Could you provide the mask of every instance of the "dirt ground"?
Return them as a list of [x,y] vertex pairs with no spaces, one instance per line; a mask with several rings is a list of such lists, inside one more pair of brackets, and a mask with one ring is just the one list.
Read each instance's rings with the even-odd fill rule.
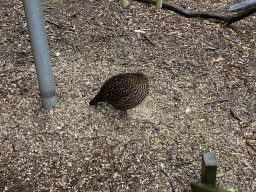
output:
[[[255,68],[256,58],[256,14],[250,16],[225,28],[222,22],[197,18],[187,18],[165,9],[157,9],[152,5],[134,1],[124,10],[118,0],[43,0],[42,3],[56,87],[58,103],[55,107],[46,109],[41,106],[36,73],[22,1],[18,0],[0,0],[0,114],[0,191],[171,191],[176,192],[191,191],[190,183],[200,180],[202,153],[211,151],[215,153],[218,163],[217,186],[225,189],[233,188],[240,192],[256,191],[256,114]],[[120,112],[103,102],[97,108],[89,106],[89,102],[95,95],[105,80],[116,74],[139,71],[148,75],[150,82],[150,93],[143,103],[129,111],[129,118],[120,118]],[[208,10],[225,13],[234,0],[213,1],[194,1],[176,0],[172,2],[183,6],[190,10]],[[57,51],[60,55],[54,56]]]

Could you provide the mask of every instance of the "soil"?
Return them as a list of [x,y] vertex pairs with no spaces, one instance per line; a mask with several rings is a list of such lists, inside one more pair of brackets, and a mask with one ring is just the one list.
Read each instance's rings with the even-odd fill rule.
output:
[[[202,154],[206,152],[214,152],[218,165],[216,186],[226,189],[233,188],[240,192],[256,191],[256,114],[255,68],[256,58],[256,18],[255,14],[228,27],[216,20],[205,20],[198,18],[186,18],[166,9],[157,9],[154,5],[133,1],[125,9],[121,7],[119,0],[43,0],[42,2],[58,102],[53,108],[43,108],[40,100],[36,71],[22,1],[18,0],[0,0],[0,51],[0,114],[0,191],[172,191],[176,192],[191,191],[191,182],[200,181]],[[96,107],[89,106],[89,102],[97,93],[106,80],[116,74],[140,71],[147,74],[150,80],[150,93],[143,103],[128,112],[128,118],[120,118],[120,112],[104,102]],[[172,2],[189,10],[207,10],[224,13],[234,1],[229,0],[219,1],[188,1],[176,0]]]

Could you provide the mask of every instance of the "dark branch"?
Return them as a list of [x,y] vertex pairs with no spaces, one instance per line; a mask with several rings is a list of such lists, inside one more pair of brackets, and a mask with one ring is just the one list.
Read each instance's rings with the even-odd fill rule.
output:
[[[255,7],[249,8],[248,9],[236,14],[227,14],[227,15],[214,12],[204,11],[188,11],[185,9],[181,7],[171,3],[163,2],[162,5],[163,8],[166,8],[175,11],[175,12],[188,18],[197,17],[208,19],[217,19],[225,22],[226,25],[228,25],[235,22],[240,20],[256,12],[256,8]],[[154,4],[157,3],[153,0],[136,0],[142,2]]]
[[232,12],[237,11],[241,11],[249,9],[256,8],[256,0],[247,0],[249,1],[244,1],[240,3],[232,5],[228,10],[228,11]]

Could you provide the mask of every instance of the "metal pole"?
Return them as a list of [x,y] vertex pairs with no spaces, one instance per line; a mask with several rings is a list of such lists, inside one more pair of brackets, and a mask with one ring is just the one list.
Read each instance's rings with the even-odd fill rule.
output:
[[38,80],[39,84],[40,94],[42,101],[42,105],[47,108],[56,105],[57,101],[55,88],[53,75],[50,58],[49,50],[46,33],[43,17],[43,13],[41,5],[41,0],[23,0],[24,8],[26,16],[31,43],[35,62],[36,66]]

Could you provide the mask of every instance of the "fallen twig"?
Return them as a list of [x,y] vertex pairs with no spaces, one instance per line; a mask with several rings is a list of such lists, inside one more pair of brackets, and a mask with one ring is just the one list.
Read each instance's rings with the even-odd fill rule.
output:
[[145,35],[143,32],[142,35],[154,46],[158,46],[156,44],[149,39],[150,38],[146,36],[148,35]]
[[241,120],[238,116],[234,109],[230,109],[231,115],[236,119],[241,122]]
[[228,99],[221,99],[219,100],[205,103],[204,105],[209,105],[211,104],[222,103],[230,100]]
[[255,147],[247,141],[246,144],[248,146],[254,150],[256,153],[256,147]]

